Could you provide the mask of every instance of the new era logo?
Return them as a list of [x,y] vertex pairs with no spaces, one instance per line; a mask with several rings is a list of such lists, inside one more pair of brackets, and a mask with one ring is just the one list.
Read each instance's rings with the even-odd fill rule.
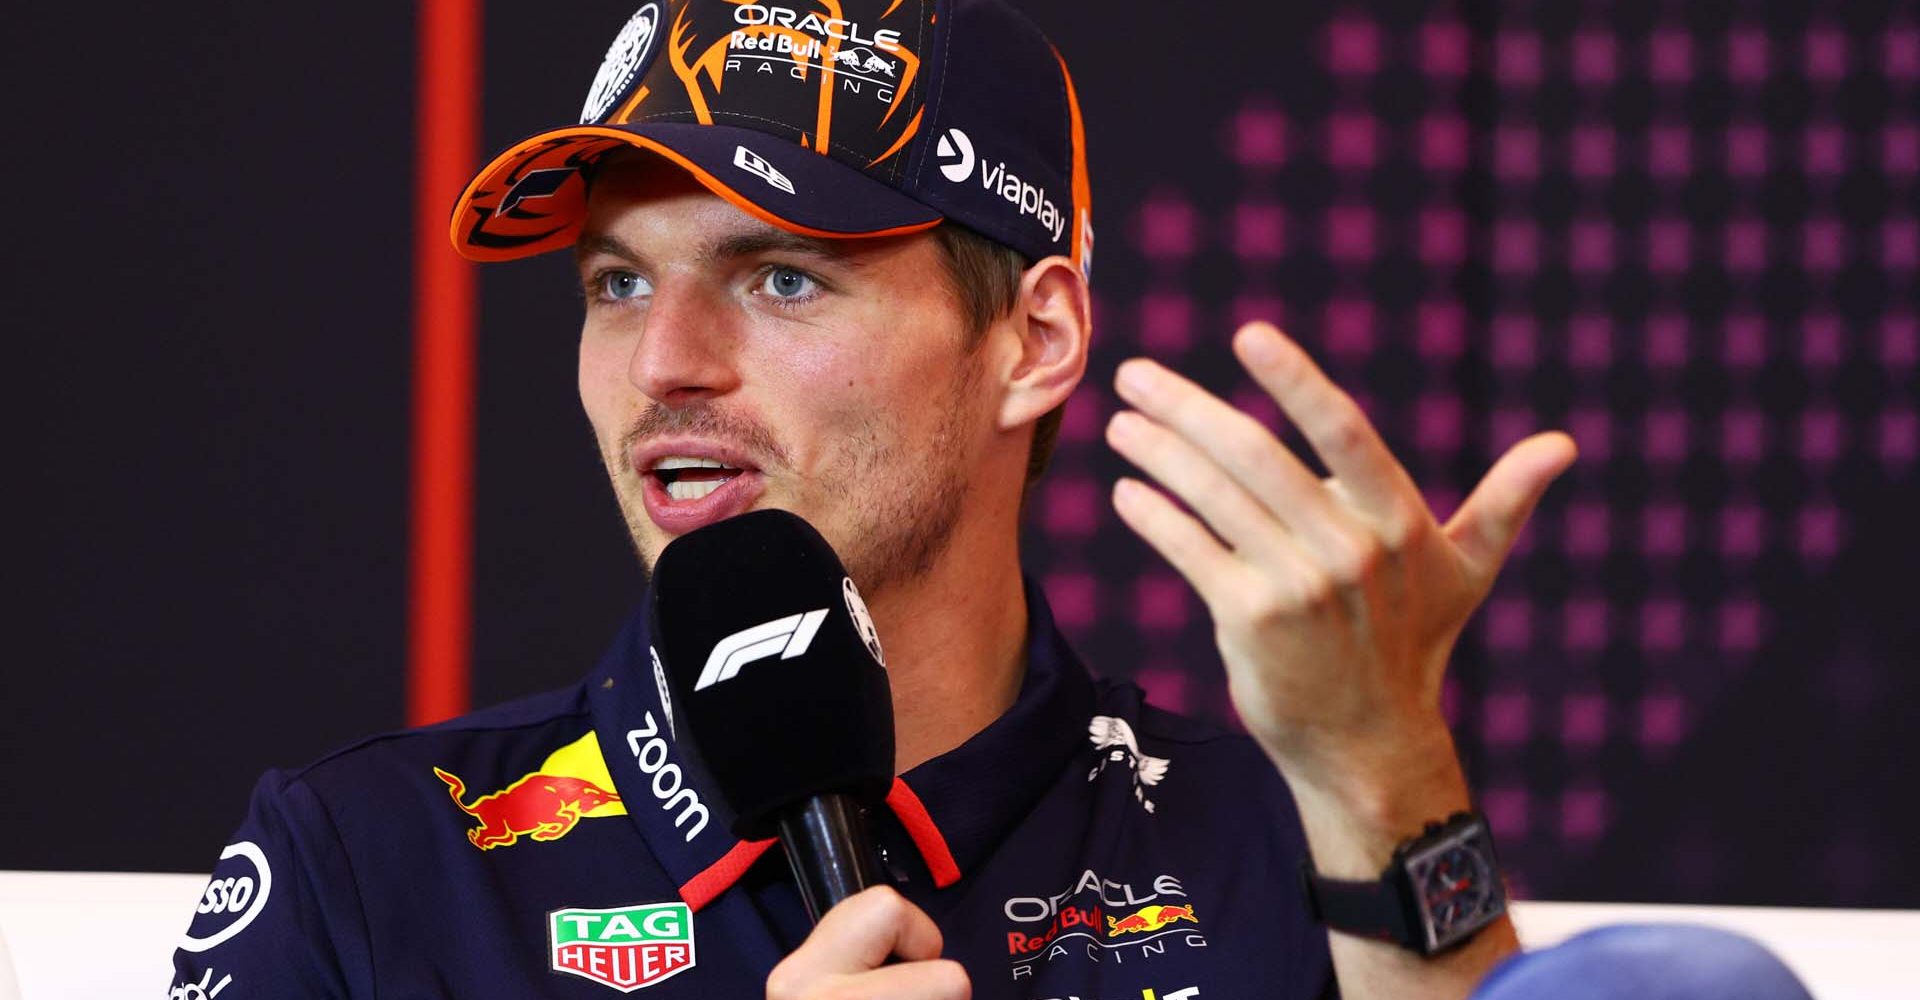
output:
[[748,663],[778,655],[783,659],[790,659],[805,653],[829,611],[823,608],[773,620],[730,635],[715,645],[693,689],[697,692],[720,682],[733,678]]
[[743,145],[736,147],[734,162],[735,166],[764,180],[772,186],[789,194],[796,194],[795,188],[790,180],[769,162]]

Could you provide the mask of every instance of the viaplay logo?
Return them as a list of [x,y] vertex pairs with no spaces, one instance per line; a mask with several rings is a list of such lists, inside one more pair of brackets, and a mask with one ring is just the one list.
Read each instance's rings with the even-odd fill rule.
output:
[[989,162],[985,156],[977,154],[972,139],[960,128],[948,128],[937,140],[935,151],[942,175],[950,182],[963,183],[977,171],[982,188],[1008,202],[1020,215],[1029,217],[1046,229],[1050,240],[1058,243],[1068,222],[1068,213],[1062,211],[1043,187],[1033,184],[1014,173],[1004,161]]
[[947,180],[958,183],[967,179],[972,173],[976,160],[972,142],[965,132],[957,128],[950,129],[939,138],[935,153],[944,161],[940,166],[940,170]]

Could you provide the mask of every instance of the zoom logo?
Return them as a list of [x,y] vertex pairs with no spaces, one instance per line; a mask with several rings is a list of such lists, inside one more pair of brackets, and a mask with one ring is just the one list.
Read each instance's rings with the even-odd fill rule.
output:
[[973,171],[976,160],[973,144],[965,132],[957,128],[951,128],[938,139],[936,154],[944,160],[952,159],[953,162],[942,162],[939,168],[948,181],[957,182],[967,179]]
[[646,712],[643,717],[644,727],[627,732],[627,743],[640,770],[650,778],[651,791],[660,803],[663,811],[670,812],[684,801],[684,808],[674,821],[676,830],[691,821],[692,827],[685,832],[684,839],[689,843],[703,830],[709,819],[709,812],[694,789],[687,787],[681,766],[669,760],[669,746],[651,712]]

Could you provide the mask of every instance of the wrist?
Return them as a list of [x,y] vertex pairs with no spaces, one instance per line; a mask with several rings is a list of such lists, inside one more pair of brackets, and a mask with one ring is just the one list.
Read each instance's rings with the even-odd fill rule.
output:
[[1342,749],[1323,750],[1307,758],[1270,753],[1291,788],[1316,869],[1333,878],[1374,878],[1390,860],[1395,847],[1430,823],[1470,808],[1470,797],[1463,770],[1444,723],[1428,727],[1399,729],[1391,738],[1362,740]]

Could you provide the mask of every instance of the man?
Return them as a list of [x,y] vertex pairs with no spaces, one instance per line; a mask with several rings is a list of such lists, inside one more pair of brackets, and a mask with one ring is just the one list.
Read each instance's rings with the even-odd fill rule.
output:
[[1449,650],[1540,494],[1574,457],[1565,435],[1538,435],[1506,453],[1450,522],[1439,525],[1352,401],[1271,325],[1243,327],[1233,347],[1335,474],[1323,483],[1257,423],[1152,361],[1122,365],[1108,442],[1186,505],[1132,478],[1116,484],[1114,507],[1208,602],[1245,739],[1154,710],[1129,686],[1094,681],[1059,640],[1038,591],[1020,581],[1016,532],[1023,495],[1087,361],[1092,227],[1083,135],[1066,65],[1031,24],[996,0],[653,0],[627,22],[595,79],[581,122],[516,144],[481,172],[454,211],[455,246],[489,261],[573,246],[585,300],[579,391],[637,550],[649,568],[671,538],[752,508],[783,507],[812,521],[842,556],[884,638],[897,727],[897,774],[876,834],[896,885],[856,895],[809,929],[785,867],[766,845],[736,841],[676,722],[640,615],[580,687],[354,746],[300,772],[264,778],[242,831],[224,854],[178,959],[181,996],[602,996],[607,991],[787,997],[1322,997],[1461,996],[1514,945],[1492,857],[1437,702]]

